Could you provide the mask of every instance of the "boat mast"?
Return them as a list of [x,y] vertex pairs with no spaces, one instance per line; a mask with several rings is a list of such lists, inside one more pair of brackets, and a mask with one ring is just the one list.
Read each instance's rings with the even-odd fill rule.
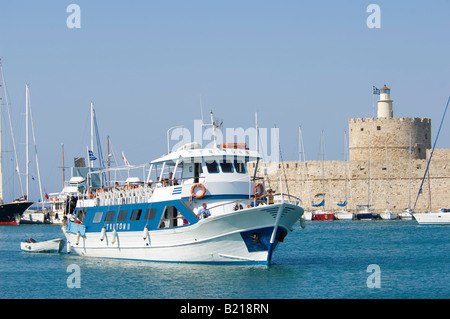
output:
[[371,175],[370,167],[371,169],[370,156],[370,132],[368,132],[368,204],[367,206],[368,210],[370,209],[371,197],[370,191],[371,187],[371,178],[370,173]]
[[29,86],[30,85],[26,84],[26,110],[25,114],[26,118],[25,120],[26,134],[26,181],[26,198],[28,201],[29,191],[29,143],[28,145],[29,136],[28,117],[29,117],[28,113],[29,109]]
[[[90,148],[91,152],[93,152],[94,148],[94,111],[93,102],[91,102],[91,131]],[[89,162],[91,169],[93,166],[93,160],[90,159],[90,156],[89,158]]]
[[65,166],[64,149],[64,145],[62,142],[61,146],[62,158],[62,176],[63,182],[62,186],[64,189],[65,183]]
[[348,150],[347,141],[347,133],[348,132],[344,131],[344,148],[345,166],[345,203],[347,206],[348,194],[348,187],[347,183],[348,173],[348,159],[347,148]]
[[302,173],[301,167],[302,165],[302,133],[301,126],[299,126],[299,195],[300,203],[302,203],[302,179],[301,181]]
[[412,149],[411,142],[412,144],[411,130],[410,133],[410,138],[409,143],[410,141],[409,148],[409,162],[410,160],[409,167],[409,196],[408,209],[411,209],[411,192],[412,174]]
[[4,203],[3,202],[3,196],[2,177],[2,155],[1,132],[1,102],[2,100],[1,95],[3,78],[3,74],[1,60],[0,58],[0,74],[2,82],[1,80],[0,83],[0,204]]
[[34,124],[31,107],[30,102],[29,105],[29,112],[31,123],[32,132],[33,138],[33,142],[35,157],[37,172],[38,176],[39,188],[40,196],[41,200],[42,208],[44,208],[44,200],[42,190],[42,185],[41,181],[39,164],[38,157],[36,141],[35,133]]
[[322,131],[321,138],[321,142],[322,160],[322,186],[323,204],[323,208],[325,211],[325,199],[324,182],[324,138],[323,129]]
[[387,138],[385,143],[386,145],[386,161],[387,179],[387,208],[390,212],[390,192],[389,175],[389,168],[388,153],[388,149]]

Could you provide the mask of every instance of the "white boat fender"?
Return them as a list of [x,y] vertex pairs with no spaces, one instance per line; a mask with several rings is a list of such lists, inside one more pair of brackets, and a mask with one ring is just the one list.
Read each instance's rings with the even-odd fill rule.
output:
[[143,239],[146,240],[148,236],[149,231],[147,225],[144,227],[143,235]]
[[75,242],[77,246],[79,244],[79,240],[81,235],[79,231],[78,231],[76,235],[76,242]]
[[111,243],[114,244],[118,236],[117,231],[114,229],[112,233],[112,238]]
[[300,224],[303,229],[306,227],[306,224],[304,216],[302,215],[300,218]]
[[106,229],[104,226],[101,231],[100,239],[102,242],[105,238],[106,234]]

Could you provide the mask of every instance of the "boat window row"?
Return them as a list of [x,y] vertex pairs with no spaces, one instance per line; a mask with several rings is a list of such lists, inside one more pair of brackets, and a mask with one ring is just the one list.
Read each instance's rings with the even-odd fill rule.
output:
[[[135,209],[131,211],[130,221],[138,221],[141,219],[143,210],[141,209]],[[144,220],[153,220],[155,217],[157,209],[153,208],[150,208],[145,211]],[[116,222],[122,222],[127,220],[129,210],[120,210],[117,215]],[[107,211],[104,219],[104,223],[113,222],[117,212],[115,211]],[[100,211],[101,212],[96,212],[93,219],[93,223],[98,223],[102,222],[104,213]]]
[[238,173],[246,173],[245,164],[241,162],[236,161],[232,162],[221,162],[219,163],[215,160],[211,162],[205,162],[208,172],[209,173],[219,173],[219,165],[221,170],[224,173],[232,173],[235,171]]

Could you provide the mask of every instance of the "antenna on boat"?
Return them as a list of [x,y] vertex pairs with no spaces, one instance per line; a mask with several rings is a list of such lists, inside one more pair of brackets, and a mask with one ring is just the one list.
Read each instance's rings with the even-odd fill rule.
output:
[[217,142],[217,136],[216,131],[218,127],[222,127],[223,121],[222,121],[218,119],[214,120],[213,113],[211,109],[210,114],[211,120],[211,124],[202,124],[202,126],[212,126],[213,129],[214,145],[216,148],[218,147]]
[[200,94],[200,102],[201,116],[202,124],[204,123],[203,112],[202,101],[202,97]]

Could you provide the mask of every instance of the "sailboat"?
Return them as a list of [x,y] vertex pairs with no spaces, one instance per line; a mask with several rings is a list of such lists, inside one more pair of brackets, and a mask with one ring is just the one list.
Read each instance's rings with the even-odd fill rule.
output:
[[31,209],[27,209],[22,215],[20,219],[20,224],[42,224],[47,222],[46,216],[46,212],[44,210],[42,188],[37,150],[35,133],[33,120],[30,103],[29,86],[30,85],[26,84],[26,112],[25,110],[26,118],[25,122],[26,130],[26,168],[26,194],[29,194],[29,162],[29,121],[31,121],[31,125],[32,131],[35,157],[38,179],[39,183],[39,187],[41,202],[41,208]]
[[[106,186],[110,187],[110,171],[109,136],[108,139],[108,157],[107,161],[108,165],[107,171],[101,174],[92,174],[95,172],[105,170],[99,132],[93,102],[90,103],[90,148],[87,146],[87,156],[88,162],[86,167],[85,158],[81,157],[75,158],[74,163],[69,181],[64,181],[64,147],[62,144],[63,174],[63,189],[58,193],[51,193],[49,200],[54,217],[53,223],[62,223],[67,218],[71,216],[74,211],[78,201],[87,195],[84,193],[87,188],[100,188]],[[97,152],[94,154],[94,144],[97,144]],[[94,162],[98,160],[98,167],[94,167]]]
[[401,212],[397,216],[402,220],[412,220],[413,218],[413,214],[412,216],[413,211],[411,208],[411,199],[412,171],[412,145],[411,140],[412,142],[411,133],[410,131],[410,136],[409,155],[410,162],[409,165],[409,195],[408,208],[406,208]]
[[386,166],[387,176],[386,180],[387,182],[387,209],[379,214],[380,218],[384,220],[392,220],[397,219],[398,215],[398,214],[393,212],[390,208],[390,193],[389,174],[389,169],[388,152],[387,139],[386,141]]
[[373,219],[373,213],[370,209],[371,195],[371,174],[370,170],[371,166],[370,159],[370,131],[368,134],[368,201],[367,205],[357,205],[356,218],[360,220],[363,219]]
[[[301,127],[299,127],[299,181],[300,197],[298,198],[302,199],[302,191],[301,187],[302,179],[301,181],[302,175],[302,158],[305,163],[305,167],[306,167],[305,154],[303,140]],[[311,221],[312,219],[312,211],[306,211],[305,209],[304,213],[301,218],[305,221]],[[308,175],[307,173],[305,174],[306,178],[306,183],[309,199],[310,203],[311,202],[310,195],[310,191],[308,179]]]
[[342,209],[336,212],[335,211],[334,217],[339,220],[352,220],[353,218],[353,213],[348,211],[345,207],[347,206],[347,176],[348,157],[347,136],[346,132],[344,132],[344,143],[345,147],[344,148],[346,160],[345,158],[345,201],[342,203],[338,203],[337,205],[342,208]]
[[[323,136],[323,132],[322,130],[321,139],[322,163],[322,194],[318,194],[315,196],[319,196],[321,195],[323,199],[322,200],[319,204],[311,205],[314,207],[323,207],[324,209],[325,201],[324,180],[324,147]],[[334,213],[330,213],[318,208],[318,210],[312,213],[312,220],[333,220],[334,218]]]
[[[10,203],[3,203],[3,187],[2,164],[2,158],[0,155],[0,225],[17,225],[20,218],[24,211],[34,203],[28,201],[28,196],[24,194],[21,198],[17,199]],[[0,83],[0,87],[3,83],[5,90],[6,103],[9,109],[8,101],[6,93],[6,88],[2,66],[1,59],[0,61],[0,73],[2,81]],[[1,139],[1,126],[0,129],[0,151],[2,150]],[[1,109],[0,111],[0,126],[1,124]],[[1,88],[0,90],[0,103],[1,101]],[[12,126],[11,129],[12,132]],[[14,144],[14,138],[13,141]],[[17,155],[16,158],[17,161]]]
[[[419,224],[429,225],[442,224],[450,225],[450,209],[446,208],[442,208],[437,212],[426,212],[420,213],[414,212],[413,216]],[[428,180],[429,178],[429,167],[434,151],[443,123],[448,107],[450,100],[449,96],[445,109],[435,141],[427,165],[416,199],[414,207],[416,206],[419,195],[422,193],[422,188],[425,178],[428,172]],[[430,184],[429,186],[429,196],[431,196]],[[431,208],[431,202],[430,204],[430,210]]]

